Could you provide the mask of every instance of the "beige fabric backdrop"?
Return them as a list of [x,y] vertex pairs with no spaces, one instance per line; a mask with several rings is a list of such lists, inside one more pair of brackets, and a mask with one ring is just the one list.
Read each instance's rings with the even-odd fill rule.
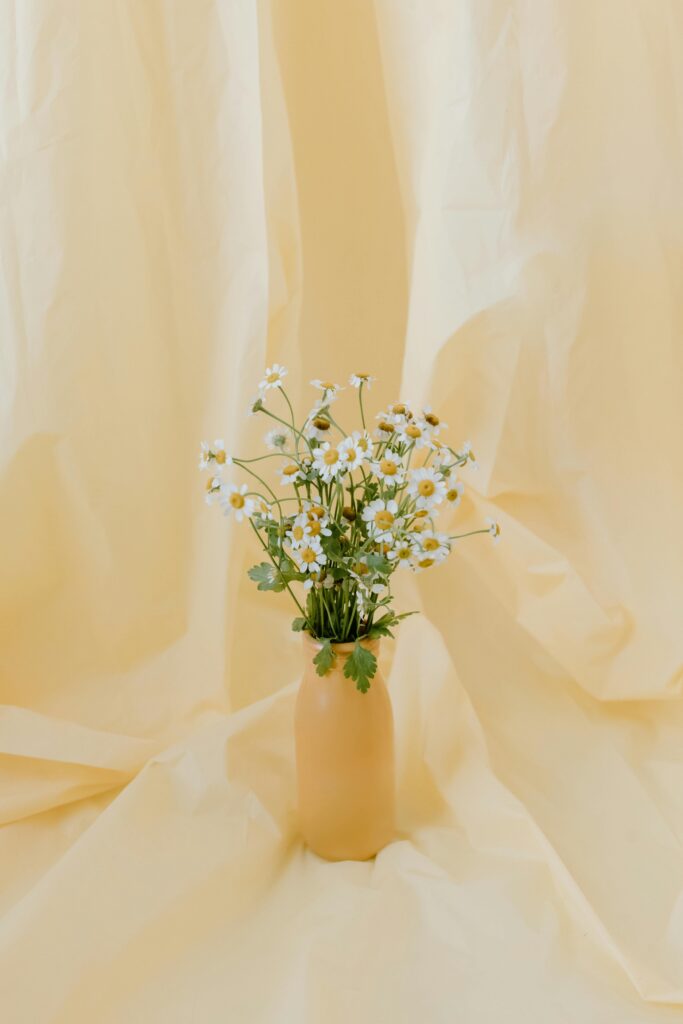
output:
[[[683,197],[683,4],[674,0],[279,0],[267,6],[244,0],[2,0],[0,239],[0,820],[0,1009],[5,1024],[348,1023],[653,1022],[683,1020],[683,463]],[[431,400],[459,440],[471,435],[480,461],[465,517],[498,516],[505,543],[464,546],[445,568],[405,584],[404,605],[423,607],[384,655],[397,714],[402,838],[369,864],[324,864],[303,850],[295,835],[292,713],[301,656],[284,601],[256,594],[243,573],[255,554],[250,540],[204,508],[195,459],[200,437],[223,436],[237,449],[254,434],[243,414],[265,363],[285,362],[296,399],[309,401],[309,378],[367,370],[382,378],[371,398]]]

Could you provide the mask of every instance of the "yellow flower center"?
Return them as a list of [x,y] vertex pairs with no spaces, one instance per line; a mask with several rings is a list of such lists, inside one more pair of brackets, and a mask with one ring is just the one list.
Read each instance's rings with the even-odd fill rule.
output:
[[361,437],[357,443],[359,449],[364,452],[368,452],[368,441],[366,437]]
[[429,497],[433,495],[435,491],[435,483],[430,479],[424,479],[419,482],[418,489],[419,494],[424,497]]
[[208,491],[212,491],[214,486],[214,479],[213,477],[209,477],[206,484],[206,490]]
[[406,560],[410,558],[412,553],[410,548],[404,547],[397,550],[397,555],[400,560]]
[[308,530],[311,536],[316,536],[320,535],[321,531],[321,526],[320,522],[316,519],[309,521]]
[[399,415],[403,415],[407,412],[407,407],[403,404],[398,403],[392,407],[392,413]]
[[349,462],[353,461],[357,455],[357,451],[352,448],[346,448],[344,455],[345,459]]
[[414,532],[421,532],[425,529],[427,524],[423,519],[416,520],[411,524],[410,530]]
[[268,383],[273,383],[281,378],[279,372],[273,372],[268,375],[266,379]]
[[386,509],[380,510],[375,513],[374,520],[378,527],[383,530],[389,529],[394,522],[395,517],[389,510]]
[[446,495],[447,500],[451,502],[455,502],[459,496],[459,490],[454,488],[449,490]]
[[230,503],[233,508],[238,509],[244,507],[245,503],[244,496],[238,493],[232,493],[229,499]]
[[369,379],[370,375],[371,374],[365,373],[357,373],[355,376],[359,379],[363,381],[367,381]]
[[384,476],[392,476],[396,474],[398,468],[396,464],[392,460],[386,459],[382,459],[380,463],[380,469]]
[[289,464],[283,468],[282,472],[284,476],[294,476],[298,471],[298,467],[294,464]]
[[418,564],[420,568],[428,568],[434,565],[434,559],[428,558],[420,560]]
[[323,457],[323,461],[325,464],[330,466],[336,464],[339,460],[340,456],[338,450],[335,448],[331,448],[324,453]]
[[423,509],[422,509],[415,511],[415,517],[418,518],[423,518],[425,517],[429,514],[427,510]]
[[301,553],[301,558],[303,562],[307,564],[311,564],[316,561],[317,557],[317,552],[311,548],[309,547],[303,549]]
[[438,426],[440,421],[437,415],[431,413],[427,413],[424,417],[426,422],[430,424],[430,425],[434,427]]
[[427,538],[424,542],[423,546],[426,551],[436,551],[439,547],[439,542],[434,538]]
[[406,428],[405,432],[407,436],[413,439],[419,439],[422,435],[422,431],[416,424],[412,424]]
[[379,422],[378,427],[381,431],[391,433],[395,430],[392,424],[384,420]]
[[330,422],[323,417],[315,417],[312,422],[316,429],[322,431],[327,431],[330,427]]
[[226,460],[226,453],[224,450],[220,450],[215,453],[215,461],[219,464],[225,464]]
[[322,518],[324,515],[324,509],[319,506],[312,506],[308,512],[309,518]]
[[336,389],[336,385],[332,382],[328,381],[322,381],[321,384],[323,388],[327,391],[334,390]]
[[304,532],[303,527],[299,525],[295,525],[292,529],[291,533],[293,539],[298,541],[302,540],[304,536]]
[[357,575],[365,575],[369,572],[369,568],[366,563],[359,562],[354,565],[354,569]]

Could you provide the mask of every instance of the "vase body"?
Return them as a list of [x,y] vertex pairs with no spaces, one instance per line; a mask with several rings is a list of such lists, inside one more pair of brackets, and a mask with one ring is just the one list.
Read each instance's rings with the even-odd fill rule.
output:
[[[314,852],[328,860],[367,860],[393,839],[395,796],[393,718],[390,698],[379,668],[366,694],[359,691],[354,680],[343,677],[343,666],[353,647],[353,643],[333,645],[337,658],[334,668],[324,677],[317,676],[313,659],[321,645],[304,633],[305,667],[296,702],[295,723],[299,823],[305,841]],[[379,641],[372,641],[364,644],[377,656]]]

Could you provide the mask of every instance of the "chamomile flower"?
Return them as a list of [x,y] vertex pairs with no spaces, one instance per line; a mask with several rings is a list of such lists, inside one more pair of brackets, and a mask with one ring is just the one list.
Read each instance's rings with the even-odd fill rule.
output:
[[283,380],[288,372],[285,367],[275,362],[272,367],[268,367],[265,371],[264,376],[259,385],[259,390],[262,392],[275,388],[281,388],[283,384]]
[[268,448],[273,451],[285,451],[289,443],[289,432],[284,428],[276,429],[268,431],[264,438],[265,443]]
[[464,490],[464,486],[461,481],[455,480],[449,480],[447,484],[447,489],[445,495],[446,500],[455,507],[459,506]]
[[312,537],[307,542],[297,547],[292,549],[292,556],[300,572],[310,572],[308,573],[320,572],[327,561],[327,557],[322,550],[321,543]]
[[328,521],[326,517],[320,518],[310,515],[306,512],[302,512],[294,518],[290,529],[286,534],[293,546],[299,546],[311,538],[318,540],[322,536],[331,536],[331,531],[328,527]]
[[390,450],[386,450],[378,461],[372,463],[372,469],[377,477],[386,483],[398,485],[404,481],[405,473],[403,462],[400,456],[395,452]]
[[470,441],[465,441],[462,446],[461,450],[458,454],[460,459],[464,459],[469,463],[471,468],[475,469],[479,468],[474,452],[472,450]]
[[330,436],[331,423],[329,419],[316,408],[314,408],[309,415],[304,428],[304,433],[307,438],[321,441]]
[[339,385],[328,380],[321,380],[318,379],[310,381],[311,385],[321,391],[323,395],[322,400],[323,404],[329,404],[335,400],[338,396],[338,394],[343,388]]
[[402,440],[406,443],[412,443],[418,449],[429,447],[431,439],[431,429],[427,423],[423,420],[411,419],[397,425],[397,431]]
[[267,503],[263,498],[256,498],[254,501],[254,515],[264,521],[274,521],[276,517],[274,515],[272,506]]
[[377,415],[378,423],[375,432],[375,436],[381,441],[388,441],[396,432],[396,426],[390,413],[385,412]]
[[376,499],[368,504],[363,510],[362,517],[367,524],[368,534],[378,541],[391,538],[393,529],[397,523],[398,505],[394,499],[387,501],[380,499]]
[[209,467],[211,460],[211,449],[209,443],[203,440],[200,445],[200,453],[198,467],[200,470],[204,470]]
[[361,431],[356,431],[351,435],[353,438],[357,446],[364,452],[367,457],[369,457],[372,451],[373,442],[368,431],[364,429]]
[[377,379],[366,373],[361,373],[357,374],[350,374],[349,383],[352,387],[359,389],[363,386],[368,390]]
[[416,556],[417,548],[406,540],[404,540],[394,546],[388,553],[387,558],[394,563],[396,568],[412,568]]
[[442,501],[446,492],[446,486],[442,477],[437,470],[431,467],[424,467],[411,471],[408,493],[415,498],[417,507],[421,509],[431,509]]
[[450,547],[447,534],[439,533],[432,530],[424,530],[419,537],[419,554],[418,559],[424,556],[434,559],[435,562],[440,562],[446,559],[450,553]]
[[338,447],[333,445],[326,441],[319,447],[313,450],[313,467],[319,474],[326,483],[340,475],[346,470],[346,464]]
[[493,539],[493,543],[495,544],[499,543],[500,539],[501,532],[500,525],[490,517],[486,517],[485,521],[489,527],[488,531]]
[[352,471],[358,468],[366,461],[367,453],[367,448],[359,443],[361,439],[355,436],[348,436],[338,445],[342,460],[348,470]]
[[241,522],[245,517],[250,518],[254,514],[255,508],[255,503],[252,497],[247,497],[248,485],[244,483],[240,486],[233,484],[227,484],[222,486],[221,491],[221,505],[225,515],[233,514],[237,522]]
[[219,501],[221,497],[221,492],[224,485],[220,475],[212,475],[207,478],[205,501],[207,505],[212,505]]
[[425,406],[422,411],[423,412],[422,419],[429,429],[432,438],[440,433],[442,430],[447,428],[447,424],[442,421],[433,411],[431,406]]
[[280,468],[280,483],[283,485],[293,484],[302,480],[304,476],[300,466],[293,462],[286,462],[285,465]]

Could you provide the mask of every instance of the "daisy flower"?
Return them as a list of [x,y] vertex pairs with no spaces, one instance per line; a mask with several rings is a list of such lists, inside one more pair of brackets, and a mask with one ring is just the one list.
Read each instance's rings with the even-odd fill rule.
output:
[[368,456],[369,456],[372,451],[372,440],[367,430],[363,430],[361,431],[356,431],[351,435],[359,448]]
[[421,556],[425,555],[437,562],[443,561],[450,553],[450,548],[447,535],[442,533],[438,533],[432,530],[425,530],[419,536],[420,552]]
[[267,447],[273,451],[284,451],[288,447],[289,437],[288,431],[283,428],[277,429],[270,430],[265,436],[264,440]]
[[366,373],[361,373],[357,374],[350,374],[349,383],[352,387],[359,389],[364,385],[368,390],[377,379]]
[[270,389],[282,387],[284,377],[286,376],[288,371],[278,363],[274,363],[272,367],[268,367],[265,371],[264,376],[259,385],[259,391],[264,392]]
[[418,420],[412,419],[397,425],[397,430],[402,439],[408,443],[413,443],[417,449],[428,447],[431,440],[431,429],[427,423],[423,420]]
[[275,521],[275,516],[273,513],[272,506],[268,504],[263,498],[258,498],[254,500],[255,511],[254,514],[264,520]]
[[287,462],[284,466],[280,468],[280,481],[281,485],[293,484],[303,479],[304,475],[300,467],[295,462]]
[[486,517],[485,520],[489,528],[488,531],[493,539],[493,543],[495,544],[499,543],[500,539],[501,532],[500,525],[490,517]]
[[349,470],[353,471],[363,464],[367,456],[367,448],[360,444],[361,438],[354,435],[346,437],[338,446],[343,461],[345,465]]
[[292,550],[292,557],[300,571],[312,573],[320,572],[327,561],[327,557],[322,550],[320,542],[312,538],[305,543],[297,547]]
[[207,505],[212,505],[221,499],[221,491],[223,486],[223,481],[219,475],[212,475],[207,479],[205,500]]
[[380,499],[376,499],[368,504],[363,510],[362,517],[367,524],[368,534],[378,541],[391,538],[393,528],[397,521],[398,505],[394,499],[387,501]]
[[464,490],[464,485],[459,480],[451,480],[448,482],[445,499],[455,507],[459,506]]
[[446,486],[438,471],[430,467],[424,467],[411,471],[408,492],[415,497],[417,508],[430,509],[443,500],[446,492]]
[[313,467],[319,474],[326,483],[340,475],[346,470],[346,464],[338,447],[326,442],[319,447],[313,450]]
[[447,428],[447,424],[440,420],[440,418],[435,414],[430,406],[427,406],[422,409],[423,414],[422,418],[424,422],[430,429],[432,437],[439,434],[443,429]]
[[382,458],[372,464],[372,469],[376,476],[388,483],[397,485],[403,482],[405,475],[405,471],[401,457],[395,452],[388,450],[383,453]]
[[386,557],[394,563],[396,568],[412,568],[414,561],[417,549],[407,541],[403,541],[391,549]]
[[377,415],[378,424],[374,435],[381,441],[389,440],[396,432],[396,428],[391,414],[385,412]]
[[198,467],[200,470],[204,470],[209,467],[211,459],[211,451],[209,443],[203,440],[200,445],[200,453]]
[[317,379],[310,381],[311,385],[319,390],[323,392],[322,402],[325,404],[329,404],[335,400],[339,392],[344,389],[339,385],[330,381]]
[[322,441],[328,436],[331,428],[331,421],[325,416],[320,414],[319,410],[316,407],[309,415],[304,428],[304,433],[307,438]]
[[303,512],[296,516],[289,531],[286,534],[293,546],[299,546],[303,543],[312,538],[319,542],[320,536],[331,536],[331,531],[328,527],[328,522],[327,518],[319,518],[315,516],[310,516],[307,512]]
[[237,522],[241,522],[245,517],[250,518],[254,514],[255,508],[255,503],[251,497],[247,497],[248,485],[245,483],[240,486],[233,484],[223,485],[221,489],[221,504],[225,515],[233,514]]
[[473,469],[479,469],[475,454],[472,450],[470,441],[465,441],[462,446],[462,450],[457,454],[460,459],[464,459],[470,462]]

